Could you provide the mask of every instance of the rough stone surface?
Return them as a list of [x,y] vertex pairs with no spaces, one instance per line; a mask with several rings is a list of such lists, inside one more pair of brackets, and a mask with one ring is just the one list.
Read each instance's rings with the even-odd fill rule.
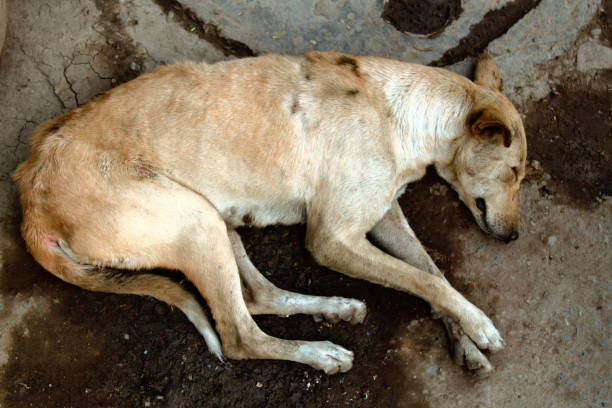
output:
[[464,1],[462,14],[454,21],[435,40],[400,33],[392,26],[384,22],[380,17],[382,10],[382,0],[376,1],[350,0],[334,1],[328,0],[277,2],[240,0],[230,2],[219,0],[181,0],[182,4],[194,10],[204,21],[213,23],[221,28],[223,35],[246,43],[255,51],[261,53],[275,52],[296,54],[313,50],[341,50],[346,53],[375,55],[423,63],[427,63],[438,59],[446,49],[453,47],[469,32],[470,24],[480,20],[487,11],[505,5],[509,0],[479,1]]
[[120,13],[122,20],[126,22],[126,31],[146,52],[148,59],[144,70],[148,71],[155,66],[162,63],[166,64],[186,60],[214,62],[225,59],[222,53],[206,42],[200,40],[192,34],[181,29],[173,20],[173,15],[166,16],[160,8],[150,0],[131,0],[121,3]]
[[580,45],[577,52],[577,69],[582,72],[586,72],[591,70],[612,69],[612,49],[601,44],[592,41],[588,41]]
[[504,80],[504,90],[512,96],[515,102],[521,103],[530,98],[543,98],[550,90],[550,83],[548,73],[545,67],[546,63],[564,54],[569,51],[579,33],[591,20],[599,8],[600,0],[542,0],[539,6],[533,10],[515,25],[503,36],[489,44],[488,50],[494,57],[499,66],[501,75]]
[[6,34],[7,18],[7,13],[6,0],[0,0],[0,51],[1,53],[4,43]]

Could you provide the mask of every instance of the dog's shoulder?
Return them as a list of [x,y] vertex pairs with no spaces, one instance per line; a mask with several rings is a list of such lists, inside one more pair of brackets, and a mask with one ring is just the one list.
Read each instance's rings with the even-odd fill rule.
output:
[[349,98],[357,96],[360,93],[365,91],[369,84],[367,76],[361,68],[358,57],[332,52],[311,52],[303,55],[302,68],[303,78],[309,87],[320,92],[320,96],[336,98]]
[[[337,75],[355,79],[362,78],[362,74],[359,62],[359,57],[335,52],[326,52],[315,51],[304,54],[304,58],[307,62],[311,72],[307,72],[311,74],[314,71],[324,75],[326,74],[333,73]],[[312,77],[305,79],[313,79]]]
[[389,110],[388,102],[380,84],[373,76],[371,71],[372,62],[363,57],[331,52],[310,52],[300,57],[300,90],[309,96],[309,99],[317,102],[317,109],[324,115],[335,113],[345,118],[351,116],[350,112],[359,112],[359,116],[366,116],[370,113],[382,118]]

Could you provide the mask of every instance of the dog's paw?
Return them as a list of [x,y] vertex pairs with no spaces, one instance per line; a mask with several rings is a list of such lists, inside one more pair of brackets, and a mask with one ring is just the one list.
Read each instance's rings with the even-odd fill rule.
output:
[[323,313],[323,317],[327,320],[335,323],[341,320],[347,321],[353,324],[362,323],[365,319],[367,313],[367,309],[365,303],[355,299],[336,297],[334,297],[329,300],[336,304],[330,305],[331,311]]
[[351,369],[354,356],[353,352],[328,341],[320,341],[318,342],[305,342],[299,346],[299,353],[305,357],[304,362],[309,365],[317,369],[323,370],[326,374],[331,375],[340,372],[345,372]]
[[441,317],[447,330],[449,338],[451,351],[455,362],[461,366],[466,366],[468,370],[483,378],[488,376],[494,369],[490,362],[474,343],[464,332],[458,323],[446,315],[441,312]]
[[494,368],[484,355],[472,341],[472,340],[464,334],[457,338],[452,340],[453,353],[454,361],[459,365],[468,367],[466,368],[477,375],[482,378],[489,376],[493,372]]
[[344,298],[340,297],[329,297],[331,298],[326,298],[324,307],[322,308],[321,313],[313,315],[314,322],[320,322],[323,318],[333,323],[336,323],[342,320],[349,322],[352,324],[363,323],[367,313],[367,309],[365,303],[355,299]]
[[487,349],[491,351],[497,351],[503,348],[505,344],[500,334],[491,321],[483,312],[471,304],[472,310],[466,315],[462,316],[460,323],[463,330],[477,345],[481,349]]

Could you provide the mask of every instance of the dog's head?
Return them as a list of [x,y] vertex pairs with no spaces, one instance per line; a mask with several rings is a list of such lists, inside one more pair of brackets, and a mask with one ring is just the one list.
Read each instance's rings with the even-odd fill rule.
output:
[[508,242],[518,238],[519,209],[519,186],[525,174],[526,150],[526,136],[520,115],[512,104],[501,92],[501,79],[498,71],[489,53],[477,59],[471,109],[466,118],[464,130],[456,141],[458,146],[450,163],[436,165],[438,173],[451,184],[458,193],[460,198],[469,208],[481,229],[497,238]]

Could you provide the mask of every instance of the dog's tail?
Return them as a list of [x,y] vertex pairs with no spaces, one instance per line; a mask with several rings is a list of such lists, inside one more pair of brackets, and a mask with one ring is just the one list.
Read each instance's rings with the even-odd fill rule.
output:
[[178,283],[167,277],[148,272],[132,271],[123,271],[112,268],[95,266],[87,263],[87,260],[74,253],[63,239],[54,240],[47,236],[45,244],[46,248],[29,248],[36,260],[48,270],[67,282],[72,283],[88,290],[122,294],[132,294],[144,296],[151,296],[166,303],[179,308],[196,327],[204,339],[209,349],[219,360],[223,361],[222,347],[218,337],[208,318],[200,305],[193,295],[186,290]]

